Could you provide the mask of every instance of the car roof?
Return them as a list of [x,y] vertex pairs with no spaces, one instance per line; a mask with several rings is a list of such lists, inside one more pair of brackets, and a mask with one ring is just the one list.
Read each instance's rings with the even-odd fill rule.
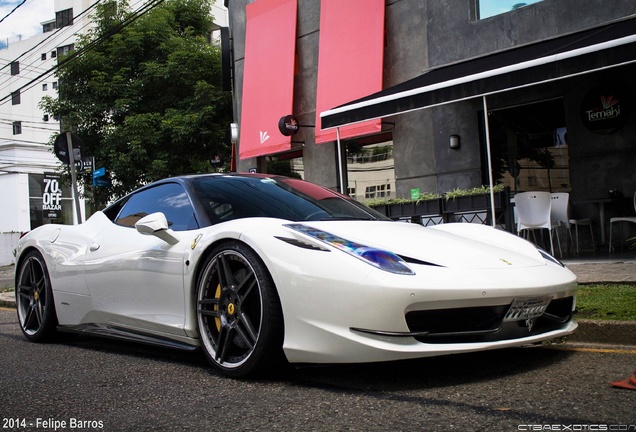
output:
[[[113,212],[118,213],[115,209],[121,207],[132,195],[144,190],[167,183],[177,183],[182,185],[192,194],[191,187],[194,180],[204,178],[242,179],[247,178],[258,178],[265,179],[288,178],[285,176],[275,174],[259,173],[240,173],[232,172],[230,173],[197,173],[181,175],[166,178],[155,181],[139,187],[124,196],[117,199],[103,209],[103,212],[107,214],[111,218],[115,216]],[[301,178],[297,180],[303,181]]]

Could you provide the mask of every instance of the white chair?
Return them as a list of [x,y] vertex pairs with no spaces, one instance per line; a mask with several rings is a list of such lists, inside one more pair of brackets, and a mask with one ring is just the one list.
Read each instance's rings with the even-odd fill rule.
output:
[[[610,224],[609,249],[610,254],[612,251],[612,232],[613,224],[619,222],[625,222],[636,223],[636,216],[625,216],[621,217],[614,217],[610,219]],[[635,191],[633,200],[634,202],[634,209],[636,213],[636,193]]]
[[571,226],[575,226],[575,233],[576,239],[575,248],[577,255],[579,252],[579,237],[578,226],[589,226],[592,245],[595,245],[592,223],[592,219],[574,219],[569,217],[569,193],[551,193],[551,218],[553,225],[564,226],[567,230],[571,242],[574,243],[572,240]]
[[[568,235],[571,243],[573,243],[572,239],[570,219],[569,216],[569,193],[551,193],[551,208],[550,212],[551,224],[553,228],[565,227],[566,233],[566,252],[568,249]],[[559,248],[561,249],[558,228],[553,231],[556,233],[559,244]]]
[[551,253],[554,254],[554,249],[552,236],[551,207],[551,194],[548,192],[526,192],[522,193],[518,193],[514,196],[517,219],[517,227],[518,235],[521,235],[523,230],[533,231],[537,229],[548,229],[550,236],[550,245]]

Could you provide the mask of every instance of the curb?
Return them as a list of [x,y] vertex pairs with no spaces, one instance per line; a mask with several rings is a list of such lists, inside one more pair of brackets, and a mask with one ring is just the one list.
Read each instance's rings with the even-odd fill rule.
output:
[[627,345],[632,346],[636,344],[636,322],[632,321],[598,320],[575,320],[579,326],[572,334],[567,336],[567,342],[592,343],[618,345]]
[[1,292],[0,295],[0,307],[13,308],[17,307],[16,306],[15,297],[15,293],[14,291],[10,291],[8,292]]

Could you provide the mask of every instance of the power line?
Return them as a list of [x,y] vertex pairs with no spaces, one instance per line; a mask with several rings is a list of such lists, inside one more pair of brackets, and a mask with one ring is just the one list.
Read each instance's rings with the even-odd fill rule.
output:
[[54,120],[50,120],[49,122],[42,120],[43,116],[36,116],[28,115],[21,113],[2,113],[2,115],[7,117],[0,117],[0,121],[3,120],[9,120],[13,121],[20,120],[32,122],[37,122],[42,121],[46,123],[52,122]]
[[[40,146],[48,146],[48,143],[44,143],[34,142],[31,140],[16,139],[14,135],[10,138],[0,138],[0,145],[5,145],[8,143],[26,144]],[[3,156],[6,158],[9,156]]]
[[[33,60],[27,64],[20,64],[20,69],[26,72],[32,72],[34,73],[38,71],[45,72],[50,70],[50,67],[33,66],[38,62],[42,62],[41,56],[34,56]],[[3,92],[3,89],[13,84],[17,80],[25,80],[29,78],[23,74],[11,75],[6,74],[6,79],[0,83],[0,92]],[[62,43],[72,38],[73,38],[74,34],[69,34],[66,38]],[[60,45],[53,45],[53,51],[57,53],[57,50]]]
[[[0,119],[0,124],[3,124],[11,126],[18,121],[24,130],[25,128],[29,129],[50,131],[54,131],[59,129],[59,125],[57,123],[39,122],[35,122],[20,120]],[[52,127],[41,127],[35,125],[48,125]],[[29,125],[32,124],[33,126]]]
[[0,18],[0,23],[6,19],[6,18],[12,14],[26,2],[26,0],[24,0],[19,4],[11,11],[1,19]]
[[[44,43],[48,41],[53,37],[58,35],[58,33],[67,31],[71,26],[65,26],[55,30],[53,33],[30,49],[26,51],[16,58],[14,62],[19,60],[20,58],[34,50]],[[81,17],[92,9],[96,7],[98,3],[103,0],[98,0],[92,4],[78,15],[73,17],[73,21]],[[9,66],[10,66],[11,62],[8,63],[8,64],[0,68],[0,71]]]
[[161,4],[165,0],[151,0],[136,12],[127,17],[123,22],[115,26],[109,31],[90,42],[80,50],[73,51],[66,57],[57,64],[19,88],[12,93],[0,99],[0,105],[7,103],[12,97],[13,93],[31,89],[34,86],[42,79],[50,75],[59,68],[73,61],[85,53],[89,51],[110,38],[151,10]]
[[[14,62],[18,62],[22,58],[44,44],[49,42],[53,47],[55,52],[60,45],[59,39],[63,33],[73,29],[73,25],[67,25],[56,30],[50,35],[28,50],[19,55],[13,62],[7,60],[9,62],[0,68],[0,72],[5,68],[10,66]],[[7,77],[7,79],[0,83],[0,92],[10,84],[13,78],[26,79],[26,77],[18,75],[12,75]],[[93,9],[94,9],[101,0],[98,0],[79,14],[73,17],[73,22],[74,22]],[[79,29],[66,36],[63,42],[65,42],[74,37],[76,32],[81,32],[92,23],[88,22]],[[36,62],[41,61],[41,57],[35,56],[31,63],[26,64],[22,67],[28,71],[28,68],[32,67]],[[47,69],[35,67],[44,71],[48,71],[52,69]]]

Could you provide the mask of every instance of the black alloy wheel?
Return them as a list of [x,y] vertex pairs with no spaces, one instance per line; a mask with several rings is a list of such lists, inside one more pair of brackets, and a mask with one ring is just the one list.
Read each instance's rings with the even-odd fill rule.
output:
[[22,331],[26,338],[35,342],[47,341],[54,335],[57,324],[57,320],[50,279],[45,262],[40,253],[36,251],[30,251],[21,262],[17,272],[15,294],[16,292],[16,303],[19,322]]
[[272,279],[264,264],[257,254],[243,243],[232,241],[216,247],[210,255],[202,268],[197,287],[197,316],[198,328],[205,354],[213,365],[225,375],[236,377],[254,376],[262,372],[270,371],[284,360],[282,352],[283,330],[282,311],[276,289]]

